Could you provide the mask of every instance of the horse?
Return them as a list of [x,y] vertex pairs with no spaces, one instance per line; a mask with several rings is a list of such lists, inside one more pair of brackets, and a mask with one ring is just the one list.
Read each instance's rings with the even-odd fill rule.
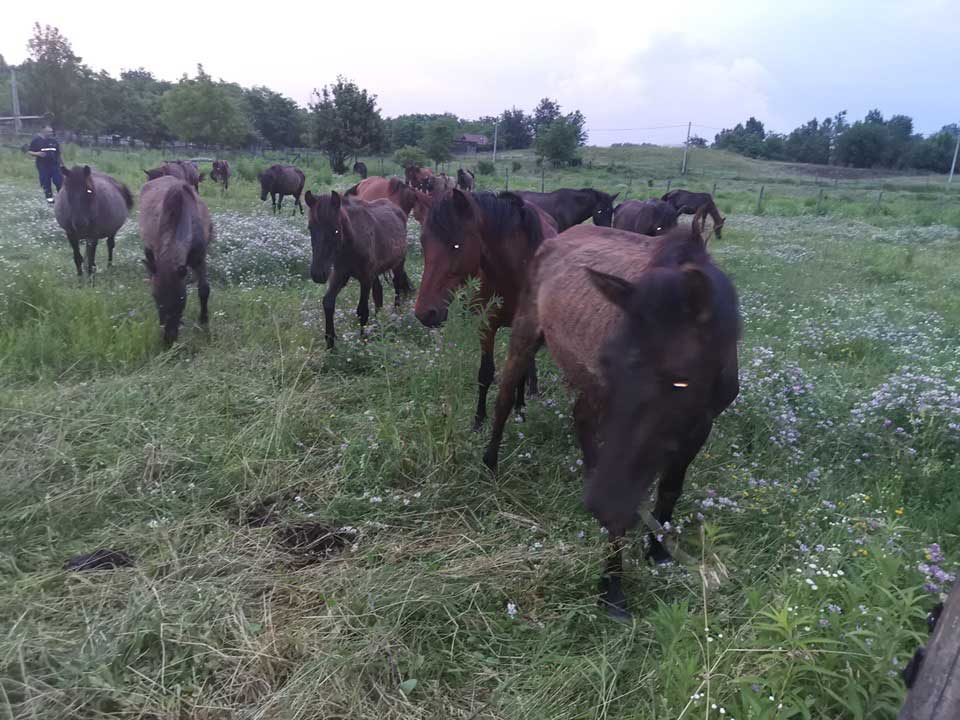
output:
[[[514,318],[508,358],[501,378],[490,440],[482,459],[495,472],[505,423],[511,409],[512,397],[537,349],[544,343],[577,397],[574,409],[574,426],[583,457],[585,478],[584,505],[609,532],[611,549],[600,584],[601,602],[613,617],[628,616],[626,596],[621,588],[623,539],[657,474],[660,478],[654,515],[661,525],[670,520],[688,467],[708,437],[714,420],[739,394],[737,344],[740,334],[740,317],[736,292],[730,280],[712,261],[703,239],[701,223],[678,227],[663,237],[637,243],[635,234],[620,230],[585,226],[573,228],[544,243],[532,262],[529,283]],[[659,563],[669,561],[670,554],[651,532],[648,556]]]
[[457,187],[464,191],[473,191],[475,187],[475,176],[472,171],[459,168],[457,172]]
[[363,200],[370,201],[384,198],[389,200],[401,209],[407,218],[412,212],[416,220],[422,224],[431,204],[431,197],[427,194],[408,186],[400,178],[389,178],[373,177],[364,180],[346,191],[345,195],[354,195]]
[[171,161],[164,161],[159,167],[144,171],[149,181],[164,176],[171,176],[185,181],[194,186],[195,189],[199,190],[199,183],[204,179],[204,175],[198,171],[197,167],[192,161],[186,160],[175,160]]
[[614,208],[612,227],[648,236],[660,235],[676,226],[679,212],[674,206],[661,200],[651,199],[646,201],[629,200],[621,203]]
[[230,173],[230,167],[228,161],[224,160],[214,160],[212,166],[210,177],[213,182],[222,184],[223,189],[225,192],[228,188]]
[[[479,430],[486,417],[486,398],[495,373],[493,350],[497,329],[511,325],[522,288],[526,281],[526,267],[544,238],[557,235],[552,220],[535,206],[525,202],[515,193],[467,193],[456,189],[447,197],[433,204],[421,231],[424,269],[415,307],[415,315],[426,327],[436,327],[446,319],[451,293],[472,275],[480,278],[479,302],[485,307],[495,296],[502,298],[501,304],[492,308],[481,330],[481,359],[478,374],[478,399],[473,429]],[[529,377],[531,395],[537,392],[536,367],[531,357]],[[523,387],[517,390],[516,405],[519,412],[523,406]]]
[[300,198],[305,182],[304,173],[297,167],[277,164],[257,174],[261,185],[261,201],[265,201],[270,194],[274,213],[282,210],[282,203],[285,195],[292,195],[295,200],[294,215],[298,207],[302,216],[304,210]]
[[667,202],[674,206],[680,214],[695,214],[702,208],[713,219],[714,231],[718,239],[722,239],[722,228],[725,222],[725,218],[721,216],[710,193],[697,193],[681,189],[676,189],[668,192],[661,197],[662,201]]
[[151,287],[163,332],[163,340],[168,347],[177,339],[180,325],[187,298],[187,270],[191,270],[197,283],[200,306],[199,323],[205,326],[208,322],[208,301],[210,292],[206,261],[208,247],[213,238],[213,229],[208,208],[191,184],[174,177],[164,176],[146,183],[141,190],[139,226],[144,248],[144,263],[150,275]]
[[64,230],[72,248],[78,277],[83,275],[83,261],[79,249],[80,240],[86,240],[86,270],[89,277],[96,271],[95,256],[99,239],[106,238],[108,251],[108,266],[112,265],[116,234],[126,221],[133,204],[133,198],[127,186],[108,175],[92,170],[88,165],[76,166],[71,169],[61,166],[60,171],[63,177],[63,185],[55,200],[54,211],[57,222]]
[[540,193],[529,191],[520,191],[516,193],[526,201],[538,206],[556,221],[559,232],[563,232],[573,226],[579,224],[592,217],[594,225],[607,227],[611,225],[613,213],[613,202],[620,193],[612,195],[589,188],[579,189],[562,189],[547,193]]
[[409,166],[405,168],[405,179],[408,185],[418,190],[425,192],[431,192],[433,184],[433,173],[428,168],[424,168],[417,166]]
[[315,196],[308,191],[305,197],[309,209],[308,220],[312,248],[311,277],[318,284],[329,284],[322,302],[324,311],[326,347],[332,349],[335,343],[334,313],[336,297],[352,276],[360,282],[361,294],[357,312],[361,329],[367,324],[369,317],[369,296],[372,288],[376,311],[382,307],[383,291],[379,276],[391,270],[395,294],[395,305],[399,306],[402,298],[412,292],[412,286],[404,268],[406,248],[406,217],[401,209],[386,199],[367,201],[351,196],[342,197],[335,191],[328,196]]
[[361,161],[356,161],[353,166],[353,172],[359,175],[363,179],[367,179],[368,175],[368,171],[367,167],[365,163]]
[[457,185],[457,181],[443,173],[432,176],[429,186],[429,191],[432,198],[437,199],[447,196]]

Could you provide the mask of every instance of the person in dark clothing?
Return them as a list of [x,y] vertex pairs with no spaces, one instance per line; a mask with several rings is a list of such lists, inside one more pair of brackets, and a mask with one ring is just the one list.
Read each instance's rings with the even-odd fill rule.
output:
[[60,169],[61,162],[60,145],[51,127],[47,126],[43,130],[41,134],[34,137],[27,152],[35,158],[40,184],[44,191],[48,203],[53,205],[54,199],[51,185],[55,185],[59,192],[63,181]]

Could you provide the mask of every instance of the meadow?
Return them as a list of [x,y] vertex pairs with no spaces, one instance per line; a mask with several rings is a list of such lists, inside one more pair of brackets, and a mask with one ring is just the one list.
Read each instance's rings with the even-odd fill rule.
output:
[[[179,344],[165,351],[142,267],[135,212],[119,235],[114,268],[101,256],[95,287],[76,279],[67,244],[37,186],[32,162],[13,150],[0,153],[0,717],[19,718],[655,719],[894,718],[905,693],[899,672],[926,635],[925,614],[955,579],[960,521],[960,194],[945,192],[943,178],[842,173],[819,176],[813,168],[756,162],[717,151],[693,152],[690,176],[680,180],[676,148],[588,149],[584,168],[544,171],[546,188],[589,186],[640,197],[662,194],[666,186],[712,190],[728,222],[710,249],[738,287],[745,327],[741,350],[741,390],[690,471],[671,532],[684,550],[724,578],[717,588],[684,563],[655,568],[644,562],[642,532],[631,533],[627,589],[635,619],[614,623],[595,604],[605,534],[580,505],[581,476],[566,391],[543,353],[540,398],[531,402],[525,422],[509,424],[498,476],[492,478],[479,460],[487,433],[471,433],[481,318],[454,309],[443,329],[427,330],[412,315],[412,304],[378,313],[362,338],[355,325],[356,283],[339,296],[337,350],[323,349],[321,287],[307,278],[310,249],[305,219],[261,205],[255,171],[269,160],[236,156],[230,192],[200,185],[215,219],[209,334],[194,326],[198,304],[192,291]],[[69,147],[68,161],[88,162],[128,183],[135,194],[160,155]],[[539,189],[542,176],[531,155],[510,153],[493,176],[477,175],[480,189],[522,188]],[[124,550],[136,560],[134,567],[96,573],[64,572],[65,560],[101,548]],[[302,164],[310,190],[344,189],[357,182],[314,157]],[[422,268],[416,222],[410,220],[408,271],[417,286]]]

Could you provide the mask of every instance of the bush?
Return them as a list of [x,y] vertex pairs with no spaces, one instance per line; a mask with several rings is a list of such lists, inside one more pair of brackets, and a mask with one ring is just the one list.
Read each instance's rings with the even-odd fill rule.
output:
[[408,145],[401,148],[396,151],[393,156],[393,161],[398,165],[405,169],[409,167],[422,167],[428,164],[428,159],[422,149],[418,147]]
[[518,161],[514,160],[512,164],[512,170],[514,173],[519,172],[522,168],[522,163]]
[[480,160],[477,164],[477,172],[482,175],[493,175],[495,172],[495,166],[493,162],[486,160]]

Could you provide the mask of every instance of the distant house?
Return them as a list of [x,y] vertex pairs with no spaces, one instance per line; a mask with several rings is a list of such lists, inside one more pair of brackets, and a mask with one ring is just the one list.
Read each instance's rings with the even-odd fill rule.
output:
[[453,151],[458,154],[475,154],[479,148],[484,148],[489,145],[490,141],[485,135],[464,133],[458,136],[454,139],[453,146]]

